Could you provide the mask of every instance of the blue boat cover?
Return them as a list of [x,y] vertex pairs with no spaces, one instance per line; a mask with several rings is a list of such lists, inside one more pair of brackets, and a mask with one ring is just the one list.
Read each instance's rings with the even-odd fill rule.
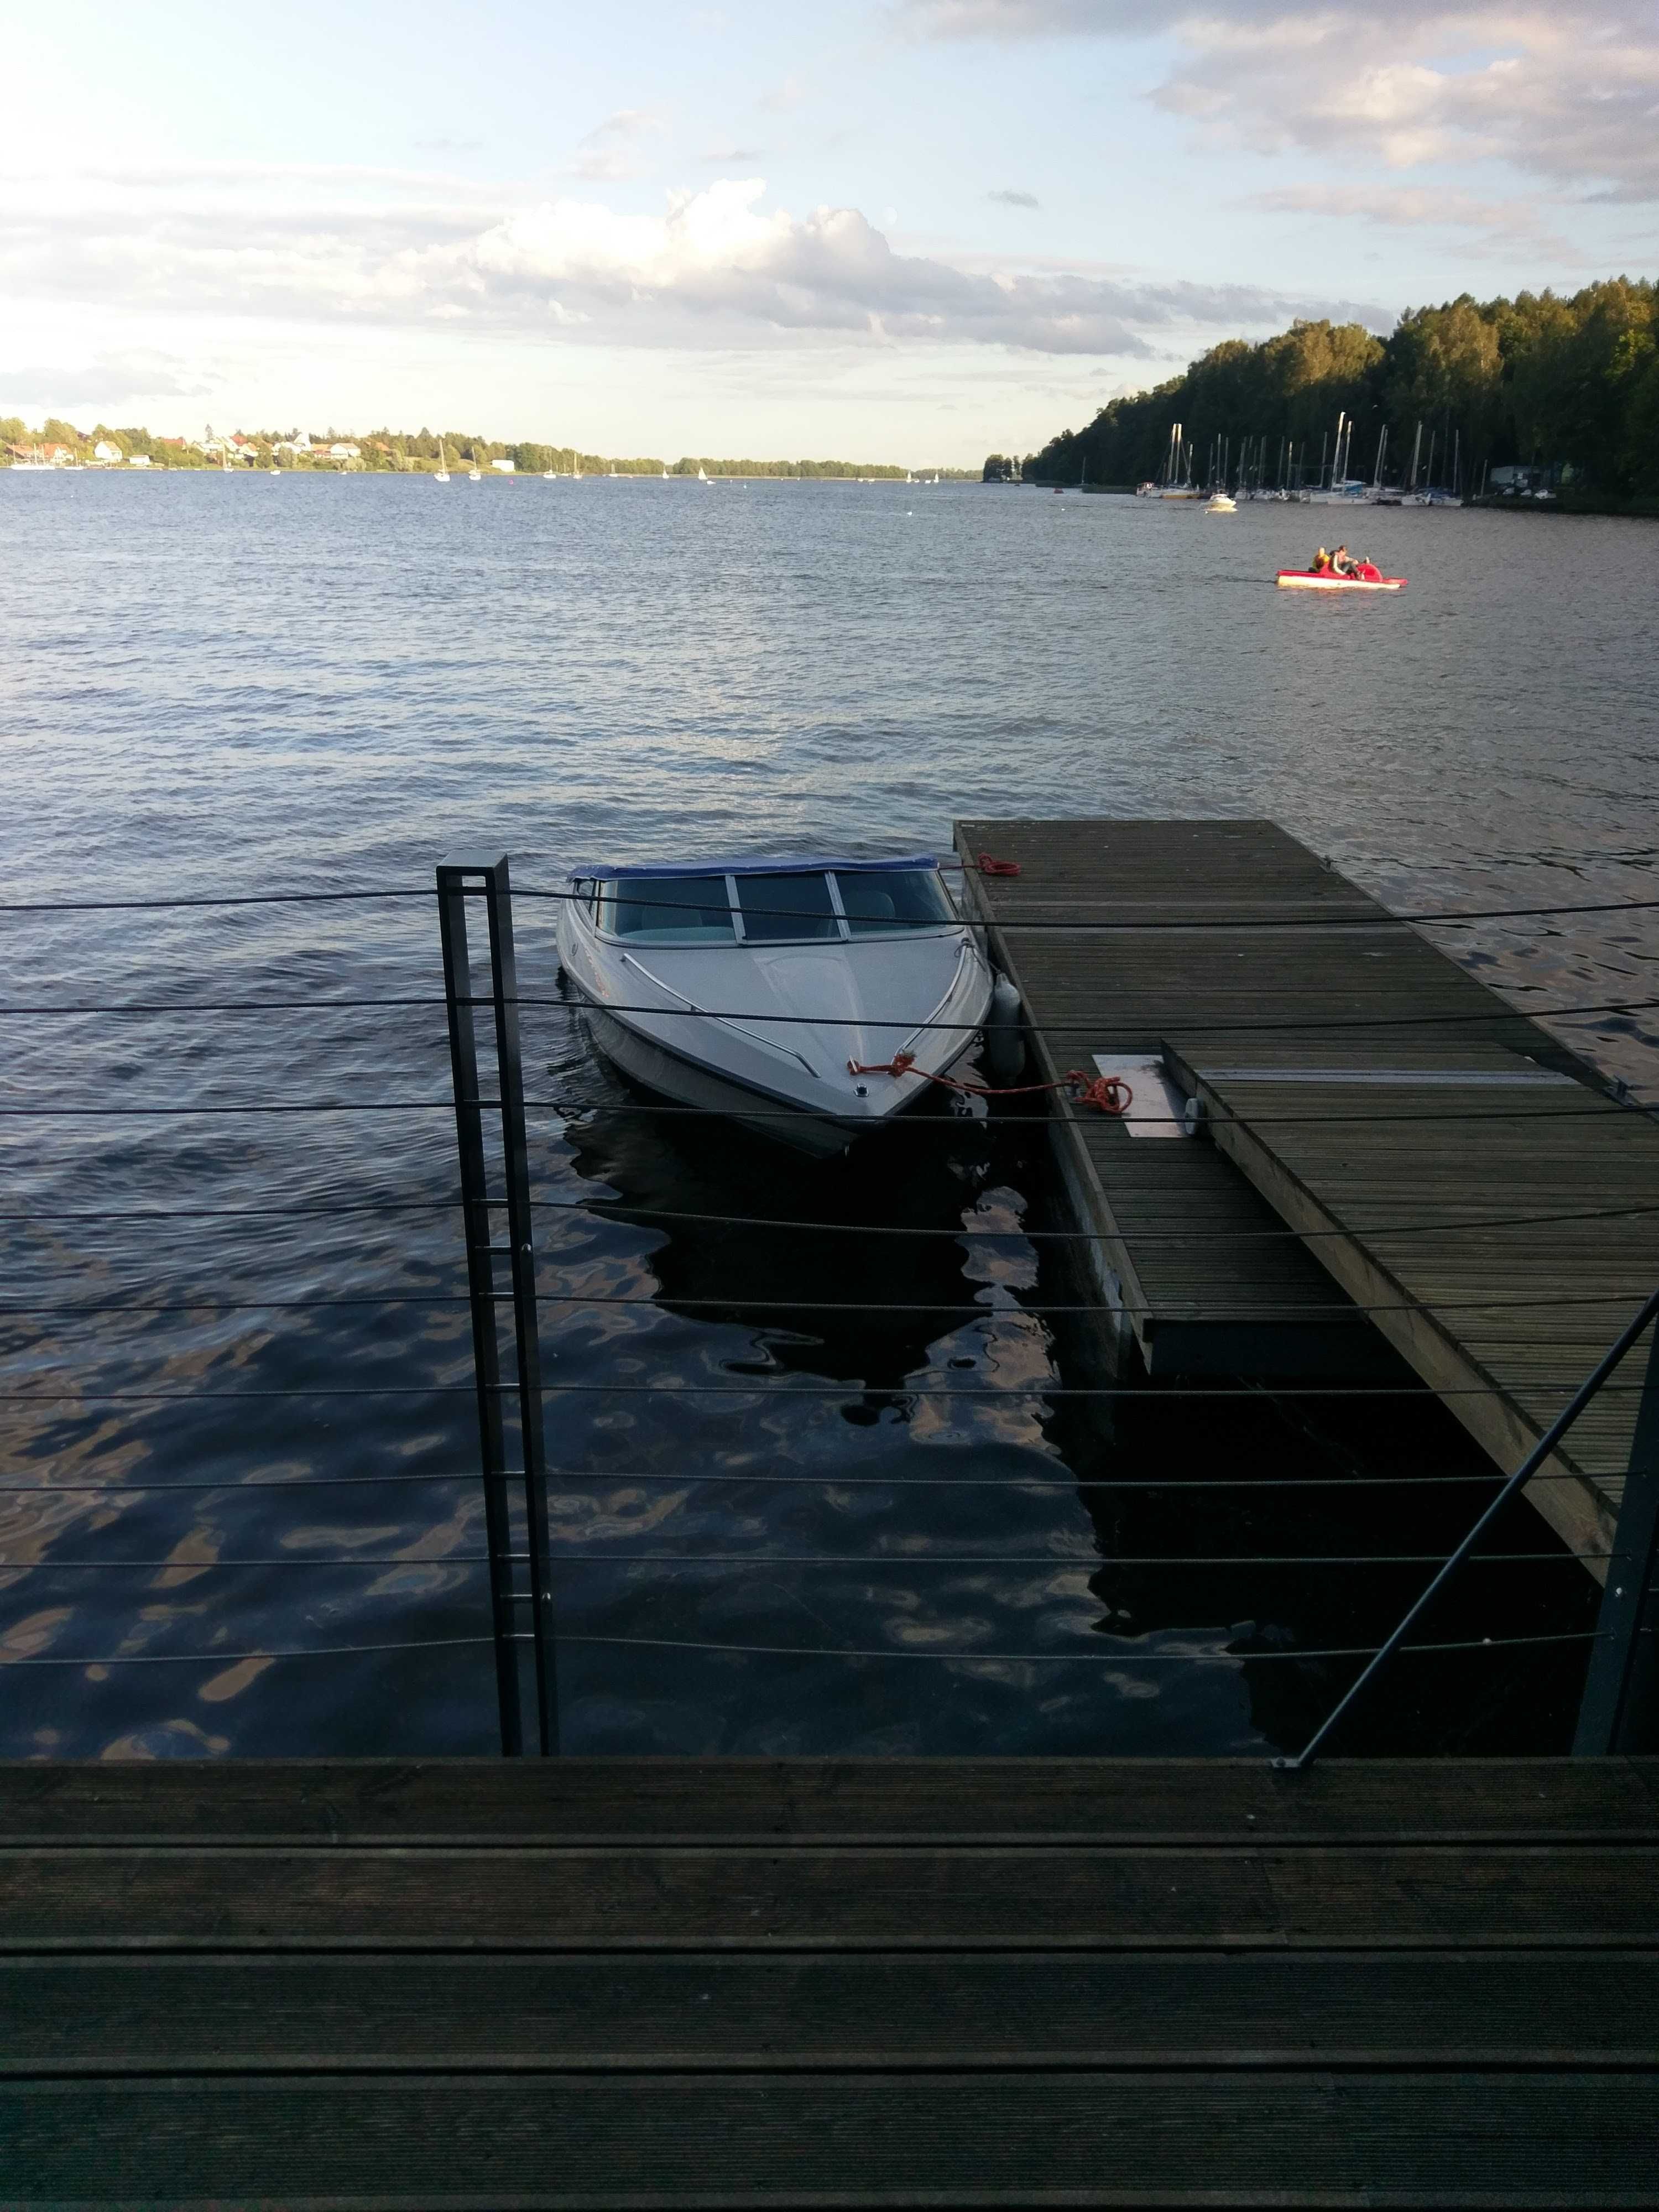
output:
[[571,878],[626,880],[677,878],[730,874],[736,876],[912,870],[931,870],[937,866],[936,857],[929,853],[880,858],[833,856],[731,857],[607,866],[585,865],[571,870]]

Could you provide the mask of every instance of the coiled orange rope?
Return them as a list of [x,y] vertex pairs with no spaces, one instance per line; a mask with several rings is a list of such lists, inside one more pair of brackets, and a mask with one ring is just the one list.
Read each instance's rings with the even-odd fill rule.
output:
[[915,1054],[902,1051],[887,1062],[866,1064],[848,1060],[850,1075],[882,1074],[896,1078],[914,1073],[923,1074],[927,1080],[968,1097],[991,1097],[1074,1090],[1076,1103],[1114,1116],[1124,1115],[1133,1099],[1131,1086],[1121,1077],[1103,1075],[1091,1078],[1083,1070],[1072,1070],[1057,1081],[1009,1086],[984,1085],[916,1068]]

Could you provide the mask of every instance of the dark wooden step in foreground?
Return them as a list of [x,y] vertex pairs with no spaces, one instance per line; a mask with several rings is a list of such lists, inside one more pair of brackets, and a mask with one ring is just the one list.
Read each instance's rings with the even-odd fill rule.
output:
[[165,1766],[0,1765],[0,2203],[13,2205],[498,2207],[937,2204],[1659,2205],[1659,1759],[1339,1763],[1288,1777],[1252,1762],[268,1762]]

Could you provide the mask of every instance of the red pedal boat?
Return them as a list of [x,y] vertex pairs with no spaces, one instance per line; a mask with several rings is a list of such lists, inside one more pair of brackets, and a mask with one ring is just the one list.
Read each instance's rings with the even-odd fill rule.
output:
[[1406,588],[1407,580],[1403,577],[1389,577],[1368,564],[1355,574],[1340,574],[1331,570],[1283,570],[1277,573],[1276,584],[1280,588],[1330,592],[1398,592]]

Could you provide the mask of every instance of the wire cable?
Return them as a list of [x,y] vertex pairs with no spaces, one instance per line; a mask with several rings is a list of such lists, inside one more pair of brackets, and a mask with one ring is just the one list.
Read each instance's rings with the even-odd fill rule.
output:
[[[1416,924],[1447,925],[1484,921],[1642,911],[1659,907],[1659,898],[1493,909],[1453,909],[1396,914],[1379,905],[1372,915],[1270,917],[1161,917],[1155,922],[1082,923],[1041,919],[957,917],[898,924],[902,928],[939,929],[963,927],[1085,930],[1268,927],[1371,927]],[[445,896],[484,900],[492,895],[486,885],[458,884],[443,892],[435,885],[414,888],[371,887],[327,891],[198,895],[159,898],[3,902],[0,914],[193,910],[207,908],[421,900],[435,902]],[[656,899],[641,902],[664,911],[724,912],[757,918],[803,919],[798,910]],[[554,903],[586,903],[585,894],[514,884],[504,897]],[[1346,888],[1361,898],[1370,896],[1340,878]]]
[[[776,1371],[769,1370],[752,1381],[730,1383],[671,1383],[573,1382],[543,1379],[543,1396],[571,1395],[689,1396],[705,1395],[829,1397],[843,1402],[865,1399],[951,1398],[1007,1405],[1036,1398],[1133,1398],[1146,1401],[1193,1398],[1207,1402],[1237,1397],[1376,1399],[1407,1398],[1419,1402],[1468,1397],[1508,1397],[1513,1395],[1496,1385],[1350,1384],[1275,1385],[1270,1394],[1250,1387],[1155,1385],[1073,1386],[1029,1381],[1001,1389],[963,1389],[908,1383],[792,1384],[782,1395],[768,1390]],[[517,1395],[518,1383],[447,1385],[413,1382],[397,1386],[334,1386],[158,1393],[66,1390],[0,1391],[0,1403],[52,1404],[251,1402],[283,1400],[496,1395]],[[1580,1384],[1528,1380],[1524,1387],[1527,1396],[1575,1391]],[[1607,1382],[1597,1395],[1640,1394],[1642,1384]]]
[[[959,1315],[997,1321],[1138,1311],[1119,1301],[1028,1304],[994,1306],[975,1300],[830,1300],[811,1297],[757,1298],[738,1291],[724,1296],[688,1296],[664,1289],[645,1294],[567,1291],[537,1285],[536,1300],[549,1306],[788,1313]],[[161,1305],[129,1301],[84,1304],[0,1304],[0,1318],[127,1315],[167,1316],[195,1313],[353,1310],[397,1305],[453,1307],[471,1304],[470,1293],[389,1291],[349,1297],[294,1299],[185,1300]],[[1641,1293],[1626,1287],[1601,1293],[1567,1293],[1534,1297],[1491,1297],[1443,1301],[1417,1299],[1363,1305],[1344,1297],[1332,1302],[1273,1298],[1269,1310],[1279,1316],[1480,1313],[1547,1310],[1583,1307],[1626,1306]],[[1261,1313],[1237,1313],[1189,1300],[1169,1300],[1158,1306],[1158,1318],[1227,1323],[1261,1318]],[[516,1296],[511,1290],[478,1293],[479,1302],[512,1307]],[[1249,1286],[1273,1289],[1273,1278]]]
[[[551,1565],[654,1565],[679,1568],[871,1567],[998,1567],[1027,1569],[1086,1569],[1091,1574],[1121,1568],[1328,1567],[1443,1565],[1444,1551],[1416,1554],[1279,1555],[1069,1554],[787,1554],[650,1553],[611,1553],[552,1550],[547,1555]],[[429,1557],[299,1557],[286,1555],[206,1560],[130,1559],[12,1560],[0,1556],[0,1575],[65,1571],[173,1571],[195,1576],[209,1571],[284,1569],[419,1569],[489,1566],[489,1554],[449,1554]],[[1565,1551],[1474,1554],[1465,1564],[1580,1564],[1586,1560],[1607,1561],[1628,1556],[1616,1552],[1577,1553]],[[528,1555],[514,1553],[512,1563],[526,1564]]]
[[[753,1471],[707,1470],[549,1470],[550,1495],[566,1495],[575,1489],[660,1482],[687,1487],[710,1482],[766,1484],[775,1486],[1035,1490],[1127,1492],[1407,1487],[1504,1481],[1505,1471],[1495,1468],[1441,1475],[1111,1478],[1080,1474],[1000,1477],[934,1476],[789,1475]],[[367,1486],[398,1486],[524,1480],[524,1469],[508,1468],[489,1474],[476,1467],[458,1472],[286,1478],[260,1482],[227,1478],[140,1484],[70,1481],[0,1485],[0,1495],[167,1496],[176,1492],[247,1492]],[[1539,1471],[1528,1482],[1583,1482],[1577,1474]]]
[[[927,1113],[910,1107],[870,1123],[836,1115],[830,1109],[735,1106],[731,1109],[634,1101],[574,1105],[566,1101],[531,1097],[520,1102],[526,1113],[550,1113],[567,1123],[603,1114],[647,1114],[733,1122],[822,1121],[846,1128],[849,1141],[854,1136],[897,1128],[946,1126],[964,1128],[971,1118],[954,1110]],[[262,1102],[110,1107],[0,1107],[0,1117],[38,1121],[245,1117],[347,1114],[453,1113],[453,1100]],[[1565,1119],[1601,1119],[1624,1113],[1647,1117],[1647,1109],[1592,1092],[1592,1104],[1561,1108],[1516,1106],[1425,1111],[1300,1115],[1211,1113],[1208,1126],[1255,1129],[1265,1127],[1426,1124],[1557,1121]],[[1048,1112],[999,1112],[996,1125],[1001,1128],[1021,1121],[1046,1127],[1054,1118]],[[500,1110],[501,1100],[485,1099],[465,1103],[484,1110]],[[1177,1116],[1147,1116],[1147,1121],[1174,1122]]]
[[[1603,1001],[1572,1006],[1525,1009],[1501,1005],[1490,1011],[1297,1018],[1269,1022],[1207,1019],[1168,1012],[1161,1000],[1152,1013],[1139,1012],[1132,1000],[1116,1000],[1110,1023],[1095,1020],[1035,1025],[1022,1018],[1000,1023],[826,1015],[715,1009],[695,1005],[670,1006],[591,1001],[580,996],[520,994],[501,1000],[502,1006],[572,1012],[629,1013],[659,1017],[865,1029],[883,1027],[910,1033],[1007,1030],[1023,1036],[1072,1037],[1166,1028],[1188,1035],[1196,1030],[1226,1034],[1292,1030],[1406,1029],[1493,1020],[1533,1021],[1607,1012],[1620,1014],[1652,1010],[1659,1000]],[[0,1014],[15,1016],[305,1012],[444,1010],[449,1002],[439,994],[372,1000],[326,998],[239,1001],[148,1001],[0,1006]],[[497,1003],[493,998],[458,1000],[457,1005],[490,1010]],[[1490,987],[1474,985],[1486,996]]]
[[[1115,1665],[1159,1662],[1242,1665],[1263,1661],[1301,1662],[1373,1656],[1372,1647],[1344,1647],[1237,1652],[1158,1650],[1026,1653],[920,1650],[757,1644],[605,1635],[585,1632],[558,1632],[554,1640],[559,1645],[576,1644],[644,1649],[818,1658],[886,1659],[953,1663],[1066,1664],[1079,1662]],[[492,1644],[493,1637],[476,1636],[351,1645],[230,1652],[8,1657],[6,1667],[54,1666],[106,1668],[132,1664],[193,1664],[215,1667],[263,1661],[330,1657]],[[1488,1638],[1404,1646],[1402,1654],[1492,1650],[1602,1640],[1601,1632],[1590,1631],[1510,1638]],[[530,1644],[532,1637],[518,1632],[501,1640]]]
[[[1638,1220],[1659,1216],[1659,1206],[1625,1206],[1529,1214],[1489,1215],[1368,1225],[1361,1232],[1341,1229],[1302,1231],[1281,1224],[1247,1230],[1194,1228],[1189,1219],[1165,1227],[1153,1222],[1109,1231],[1041,1229],[1018,1223],[1005,1227],[975,1221],[952,1226],[908,1225],[721,1213],[661,1207],[596,1196],[579,1201],[532,1200],[535,1212],[577,1214],[598,1224],[612,1218],[629,1224],[635,1218],[734,1228],[956,1241],[986,1238],[1043,1243],[1133,1244],[1147,1241],[1194,1241],[1205,1244],[1295,1239],[1304,1243],[1359,1236],[1370,1243],[1395,1237],[1565,1224],[1601,1220]],[[465,1201],[459,1198],[430,1200],[384,1201],[337,1206],[57,1210],[0,1212],[0,1223],[76,1221],[96,1224],[205,1218],[333,1218],[401,1210],[464,1211]],[[505,1197],[482,1201],[496,1210],[507,1206]]]
[[[166,1664],[193,1664],[213,1668],[263,1661],[298,1660],[491,1645],[495,1639],[488,1634],[463,1637],[400,1640],[356,1645],[303,1647],[246,1651],[198,1651],[181,1653],[126,1653],[115,1655],[6,1656],[1,1663],[8,1669],[16,1667],[60,1667],[109,1668],[118,1666]],[[515,1636],[507,1641],[529,1641],[527,1638]]]

